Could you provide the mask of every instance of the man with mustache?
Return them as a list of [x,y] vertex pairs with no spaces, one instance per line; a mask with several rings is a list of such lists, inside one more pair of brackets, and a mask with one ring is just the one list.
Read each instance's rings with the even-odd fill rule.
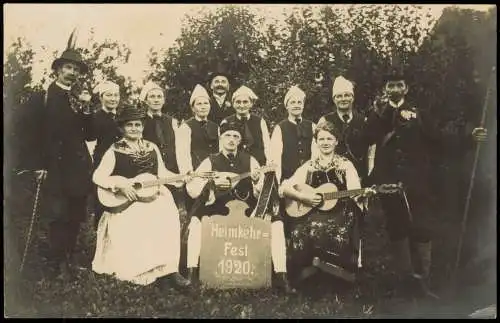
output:
[[[434,125],[434,117],[409,102],[406,98],[409,88],[406,82],[406,76],[400,68],[394,67],[384,77],[384,97],[376,100],[367,117],[366,138],[371,139],[370,144],[376,143],[375,164],[369,179],[370,183],[378,184],[403,182],[405,194],[388,194],[379,196],[382,208],[386,217],[388,231],[393,257],[400,283],[399,290],[407,296],[428,297],[432,299],[439,298],[428,288],[428,281],[431,265],[432,241],[435,217],[429,204],[430,154],[431,149],[445,149],[453,144],[458,138],[449,137]],[[475,128],[466,140],[471,148],[475,141],[482,141],[486,139],[486,128]]]
[[365,117],[353,108],[354,100],[354,87],[353,83],[342,76],[340,76],[335,79],[332,90],[332,97],[337,110],[327,114],[319,119],[318,123],[325,121],[331,122],[335,128],[340,130],[340,134],[336,148],[336,153],[350,160],[354,165],[362,182],[368,174],[367,153],[368,155],[368,145],[364,136]]
[[85,141],[91,139],[88,131],[93,118],[89,108],[90,95],[86,92],[76,93],[75,88],[75,83],[82,73],[88,73],[88,68],[76,50],[69,46],[51,65],[57,76],[56,80],[48,87],[46,98],[45,120],[44,157],[40,162],[39,169],[36,173],[39,179],[47,177],[45,187],[49,200],[49,210],[46,218],[50,223],[49,234],[50,246],[49,263],[57,275],[71,273],[72,258],[81,223],[87,218],[87,200],[92,188],[91,178],[92,168],[92,160]]
[[210,99],[211,110],[208,116],[208,120],[210,120],[219,125],[222,120],[227,117],[231,115],[233,112],[231,104],[231,99],[229,94],[230,86],[229,77],[226,73],[222,72],[216,72],[213,76],[210,82],[210,88],[212,92]]

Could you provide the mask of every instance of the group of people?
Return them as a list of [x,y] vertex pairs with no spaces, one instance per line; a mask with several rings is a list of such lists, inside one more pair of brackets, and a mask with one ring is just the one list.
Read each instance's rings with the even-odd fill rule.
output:
[[[39,178],[46,178],[46,186],[51,193],[50,213],[53,219],[50,229],[51,263],[58,272],[69,271],[80,225],[86,218],[89,196],[93,197],[97,226],[97,244],[91,268],[97,273],[113,275],[118,279],[141,285],[158,283],[189,290],[198,283],[202,217],[218,214],[228,201],[236,199],[244,201],[253,209],[263,188],[265,175],[261,166],[270,165],[274,167],[281,202],[279,212],[271,212],[271,254],[275,277],[273,284],[287,293],[296,293],[293,282],[318,253],[334,255],[331,261],[352,272],[361,251],[359,225],[367,210],[368,200],[375,192],[369,188],[357,195],[340,199],[331,210],[320,210],[326,196],[302,188],[306,186],[316,188],[327,183],[334,184],[339,192],[380,184],[403,183],[405,193],[380,195],[395,260],[401,277],[400,286],[413,293],[434,297],[427,284],[431,262],[432,231],[428,221],[429,213],[426,183],[428,177],[427,146],[440,144],[442,137],[430,124],[423,112],[405,99],[409,89],[403,73],[390,72],[385,79],[384,97],[377,99],[365,115],[353,109],[354,84],[340,75],[332,87],[333,111],[316,122],[302,118],[307,94],[295,85],[285,95],[283,104],[288,114],[270,133],[265,119],[250,112],[258,97],[249,87],[242,86],[230,94],[230,75],[214,74],[210,82],[211,95],[201,84],[193,89],[189,103],[193,116],[179,125],[175,119],[162,112],[165,101],[164,89],[150,81],[142,89],[139,105],[120,104],[120,88],[109,80],[94,87],[102,105],[94,114],[87,106],[88,94],[73,93],[74,81],[89,69],[74,49],[69,48],[51,65],[58,78],[47,89],[45,107],[46,122],[43,144],[44,156],[36,172]],[[185,203],[190,216],[187,243],[187,278],[180,274],[181,227],[179,217],[179,203]],[[133,185],[134,177],[149,173],[160,180],[181,175],[177,181],[160,186],[153,196],[145,197],[140,194],[141,188]],[[123,209],[110,208],[100,203],[96,193],[98,188],[126,198],[130,203]],[[308,216],[291,218],[285,211],[284,198],[312,207]],[[252,173],[234,187],[228,178],[216,176],[217,172]],[[477,141],[486,139],[486,129],[476,127],[470,137]],[[87,141],[97,141],[91,157],[86,145]]]

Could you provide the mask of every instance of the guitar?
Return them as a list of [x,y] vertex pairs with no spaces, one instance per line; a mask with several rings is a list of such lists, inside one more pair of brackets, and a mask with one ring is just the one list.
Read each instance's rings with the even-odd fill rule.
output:
[[[149,173],[144,173],[130,179],[120,176],[110,176],[114,181],[119,183],[132,182],[132,186],[137,192],[139,202],[152,202],[157,198],[161,185],[163,185],[183,180],[189,175],[178,175],[166,178],[158,178],[154,175]],[[113,212],[118,212],[122,211],[135,202],[129,200],[123,195],[118,192],[113,192],[112,190],[104,188],[98,186],[97,192],[99,200],[105,208]],[[209,173],[194,173],[188,176],[191,177],[210,177]]]
[[[315,207],[311,205],[289,198],[285,198],[285,209],[288,215],[295,218],[301,217],[309,213],[314,208],[324,211],[328,211],[333,209],[339,199],[363,194],[368,188],[363,188],[343,191],[339,191],[334,183],[326,183],[316,188],[314,188],[306,184],[296,185],[293,187],[300,192],[305,192],[309,194],[319,194],[322,198],[322,203]],[[379,193],[385,194],[396,193],[402,189],[402,183],[398,184],[382,184],[377,186],[369,187]]]
[[[242,180],[247,178],[251,176],[254,172],[246,172],[241,174],[237,174],[232,172],[223,172],[213,171],[208,173],[206,177],[213,179],[218,178],[224,178],[229,181],[231,186],[227,189],[223,189],[217,188],[218,190],[227,191],[234,189],[238,184]],[[256,172],[267,173],[275,170],[276,165],[266,165],[257,169]]]

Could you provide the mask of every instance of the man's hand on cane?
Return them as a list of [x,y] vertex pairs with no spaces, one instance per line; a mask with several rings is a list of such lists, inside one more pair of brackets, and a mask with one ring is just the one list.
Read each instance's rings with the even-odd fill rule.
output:
[[487,139],[487,129],[482,127],[478,127],[473,129],[472,134],[474,141],[479,142],[485,142]]
[[35,173],[35,177],[37,182],[43,181],[45,179],[47,175],[47,171],[45,170],[37,170],[33,173]]

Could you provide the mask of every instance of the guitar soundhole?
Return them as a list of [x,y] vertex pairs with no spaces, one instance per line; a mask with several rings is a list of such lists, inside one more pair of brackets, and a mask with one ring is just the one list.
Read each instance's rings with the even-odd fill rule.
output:
[[134,183],[133,186],[134,189],[137,190],[141,189],[142,188],[142,184],[140,183]]

